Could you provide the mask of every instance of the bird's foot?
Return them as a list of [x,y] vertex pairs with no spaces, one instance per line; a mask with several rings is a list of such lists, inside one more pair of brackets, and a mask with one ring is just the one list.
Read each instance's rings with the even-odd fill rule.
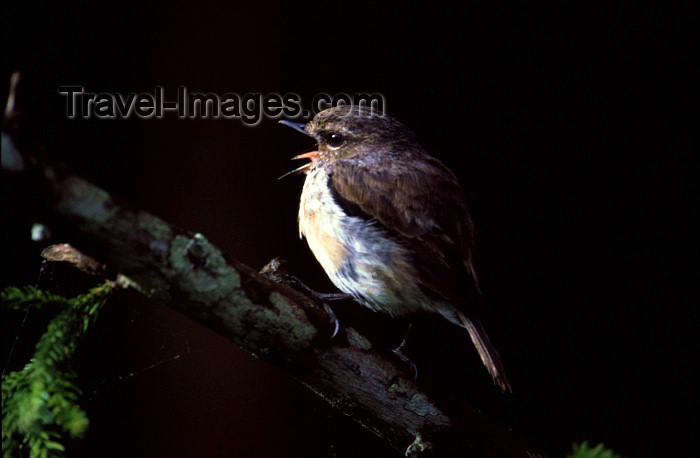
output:
[[278,257],[272,260],[259,272],[276,282],[285,284],[299,290],[301,290],[323,304],[324,308],[328,314],[330,321],[334,328],[331,339],[337,335],[340,325],[339,321],[334,311],[326,302],[349,299],[353,297],[343,293],[320,293],[307,286],[297,277],[289,275],[286,266],[286,261]]
[[290,276],[293,283],[309,295],[322,303],[329,316],[330,321],[334,326],[334,330],[331,336],[331,339],[337,335],[340,327],[340,323],[334,311],[327,302],[351,299],[351,295],[343,293],[321,293],[314,290],[303,283],[298,277]]
[[336,301],[352,299],[353,298],[350,294],[342,293],[323,293],[316,291],[305,284],[296,276],[292,276],[288,277],[293,281],[293,284],[297,286],[305,292],[316,299],[320,301]]

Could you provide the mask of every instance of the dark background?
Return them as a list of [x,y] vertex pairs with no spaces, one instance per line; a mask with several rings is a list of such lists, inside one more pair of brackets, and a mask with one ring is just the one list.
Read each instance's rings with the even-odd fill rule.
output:
[[[478,268],[491,313],[487,321],[514,388],[513,397],[497,397],[462,335],[452,345],[467,348],[467,362],[448,368],[465,387],[466,397],[488,416],[529,438],[553,456],[563,456],[573,441],[602,442],[626,456],[689,456],[697,453],[697,438],[687,422],[697,390],[693,344],[697,275],[697,231],[690,223],[697,215],[698,162],[686,139],[693,120],[684,110],[687,96],[681,83],[690,61],[685,13],[639,3],[634,7],[550,4],[502,6],[472,1],[458,8],[374,4],[347,6],[298,2],[219,6],[205,0],[198,2],[123,2],[106,5],[23,2],[5,6],[2,17],[4,82],[15,69],[22,70],[26,99],[42,145],[85,177],[134,204],[188,230],[200,232],[232,257],[258,269],[275,255],[289,259],[290,270],[321,290],[333,289],[303,241],[297,238],[296,215],[302,178],[275,179],[291,168],[288,158],[312,147],[310,140],[267,119],[254,129],[232,120],[180,120],[172,114],[163,120],[67,120],[58,85],[81,85],[91,92],[149,92],[161,84],[171,99],[180,84],[195,92],[299,92],[307,104],[317,92],[380,92],[386,97],[388,112],[414,130],[425,149],[451,167],[467,191],[479,235]],[[242,352],[218,336],[157,303],[126,292],[112,303],[77,358],[92,422],[87,439],[71,446],[83,456],[387,456],[379,442],[335,413],[284,374]],[[2,284],[35,284],[39,269],[38,248],[28,240],[30,221],[3,217]],[[9,367],[21,367],[44,320],[30,314]],[[3,313],[5,356],[23,318]]]

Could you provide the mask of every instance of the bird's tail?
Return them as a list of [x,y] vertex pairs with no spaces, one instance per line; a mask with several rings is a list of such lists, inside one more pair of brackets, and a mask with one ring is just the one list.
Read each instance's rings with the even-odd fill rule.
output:
[[468,317],[458,310],[455,310],[462,324],[468,331],[473,342],[484,365],[492,377],[495,384],[499,386],[503,392],[513,392],[508,381],[499,355],[497,351],[490,341],[479,319],[475,317],[473,318]]

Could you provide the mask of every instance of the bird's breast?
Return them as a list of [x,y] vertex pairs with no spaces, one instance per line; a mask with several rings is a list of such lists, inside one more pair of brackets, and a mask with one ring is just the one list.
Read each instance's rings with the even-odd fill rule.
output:
[[399,242],[391,238],[385,229],[374,221],[347,215],[334,199],[329,186],[329,176],[322,167],[308,172],[302,193],[299,212],[300,236],[305,237],[311,250],[333,283],[341,290],[354,296],[358,301],[375,310],[396,315],[412,312],[423,307],[425,301],[415,282],[415,271],[410,254]]
[[339,270],[347,258],[349,250],[344,232],[346,224],[345,220],[347,217],[339,206],[335,204],[328,187],[328,175],[321,169],[316,169],[309,172],[305,181],[302,193],[299,212],[299,223],[300,237],[305,237],[312,251],[326,272],[333,272]]

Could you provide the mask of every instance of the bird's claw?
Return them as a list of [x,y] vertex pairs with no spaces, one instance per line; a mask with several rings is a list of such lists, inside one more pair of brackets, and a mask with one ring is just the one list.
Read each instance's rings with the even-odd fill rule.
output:
[[324,309],[325,309],[329,316],[331,322],[334,326],[334,330],[331,336],[332,340],[338,333],[340,325],[340,323],[334,311],[333,310],[327,303],[323,302]]
[[417,378],[418,372],[417,367],[402,351],[403,345],[403,341],[401,345],[391,351],[404,363],[410,368],[413,376],[413,380],[417,382]]
[[402,341],[397,348],[393,349],[392,352],[403,362],[410,367],[412,372],[414,381],[416,381],[418,373],[417,366],[403,353],[403,349],[407,346],[407,339],[410,332],[412,328],[412,323],[409,323],[407,330]]

